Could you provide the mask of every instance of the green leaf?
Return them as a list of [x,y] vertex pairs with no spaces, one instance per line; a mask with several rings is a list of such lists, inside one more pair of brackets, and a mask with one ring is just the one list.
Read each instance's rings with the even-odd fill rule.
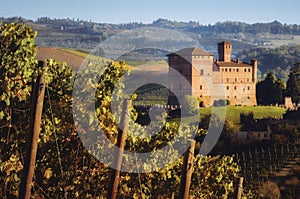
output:
[[5,116],[4,111],[0,111],[0,120],[2,120],[4,116]]

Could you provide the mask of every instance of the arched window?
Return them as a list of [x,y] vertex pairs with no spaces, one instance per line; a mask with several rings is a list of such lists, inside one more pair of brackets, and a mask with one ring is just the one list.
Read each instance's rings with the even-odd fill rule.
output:
[[199,86],[200,90],[204,89],[203,88],[202,85]]
[[204,74],[204,70],[202,68],[200,71],[200,75],[203,76]]

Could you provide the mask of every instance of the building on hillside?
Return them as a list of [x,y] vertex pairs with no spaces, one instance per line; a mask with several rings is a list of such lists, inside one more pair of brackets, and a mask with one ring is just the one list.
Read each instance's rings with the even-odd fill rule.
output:
[[[256,105],[256,92],[257,70],[257,60],[251,60],[251,63],[244,63],[238,59],[234,60],[231,59],[232,46],[231,42],[224,41],[219,43],[218,44],[218,59],[216,59],[212,53],[196,48],[186,48],[173,53],[168,54],[169,72],[169,85],[171,90],[176,92],[176,97],[183,97],[186,95],[191,95],[200,99],[202,106],[213,106],[212,93],[215,92],[214,87],[221,86],[224,91],[222,100],[229,100],[231,105]],[[174,94],[170,92],[169,101],[170,106],[178,104],[177,100]],[[182,86],[178,76],[184,76],[191,86],[191,87]],[[206,82],[209,79],[211,83]]]

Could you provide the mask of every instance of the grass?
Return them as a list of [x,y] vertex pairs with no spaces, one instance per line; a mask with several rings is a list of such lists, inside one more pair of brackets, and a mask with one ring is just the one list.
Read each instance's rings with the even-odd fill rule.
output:
[[270,40],[271,42],[274,46],[274,47],[278,47],[283,45],[287,45],[294,44],[299,45],[300,43],[300,36],[298,35],[293,35],[293,39],[272,39]]
[[[273,106],[227,106],[226,109],[226,119],[230,120],[237,124],[239,124],[240,117],[240,113],[244,113],[246,114],[252,112],[254,113],[254,118],[257,119],[265,118],[270,117],[275,118],[279,118],[285,113],[286,109],[284,108]],[[211,113],[211,108],[201,108],[200,111],[200,117],[202,117]]]
[[111,61],[109,60],[99,56],[94,55],[79,51],[71,49],[63,48],[62,50],[81,57],[84,58],[88,57],[90,59],[94,60],[98,60],[101,59],[99,60]]

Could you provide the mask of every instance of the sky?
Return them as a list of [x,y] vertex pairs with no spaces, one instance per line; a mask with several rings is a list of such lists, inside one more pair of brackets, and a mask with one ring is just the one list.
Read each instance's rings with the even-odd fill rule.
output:
[[40,17],[47,16],[53,18],[65,18],[90,20],[101,23],[117,23],[137,22],[150,23],[159,18],[180,21],[199,21],[200,24],[213,24],[217,22],[232,21],[239,21],[248,23],[265,22],[271,22],[276,20],[282,23],[293,24],[300,24],[300,1],[298,0],[236,0],[150,0],[146,1],[142,0],[87,0],[83,1],[73,0],[7,0],[0,3],[0,16],[5,17],[20,16],[29,19],[35,20]]

